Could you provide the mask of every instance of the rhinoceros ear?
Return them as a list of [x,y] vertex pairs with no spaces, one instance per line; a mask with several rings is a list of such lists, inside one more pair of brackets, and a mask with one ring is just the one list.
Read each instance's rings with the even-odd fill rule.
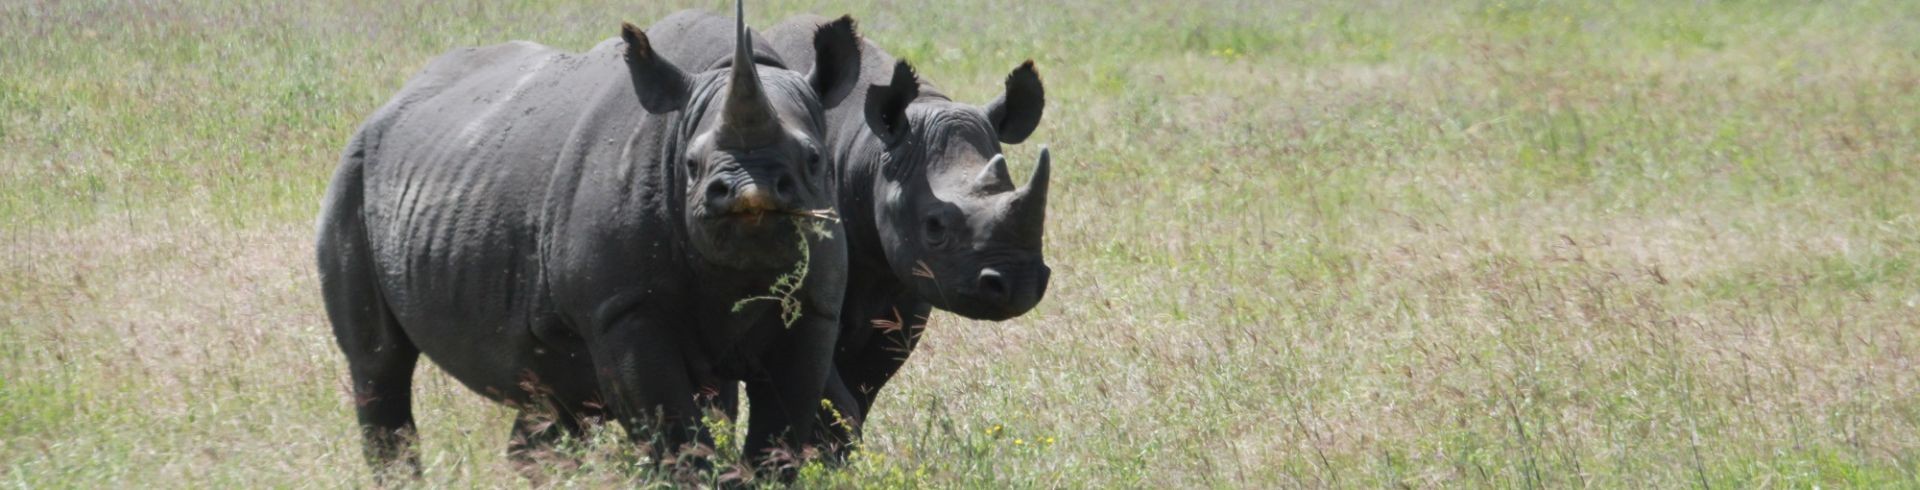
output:
[[843,92],[850,88],[859,80],[860,44],[855,20],[850,16],[843,16],[821,27],[815,32],[814,49],[816,56],[813,70],[808,76],[809,82],[824,104],[844,98]]
[[622,22],[621,36],[627,44],[624,57],[632,77],[633,87],[642,105],[648,112],[657,114],[676,111],[684,106],[691,90],[691,82],[685,73],[654,51],[644,31],[630,23]]
[[917,76],[911,65],[903,60],[896,62],[889,84],[884,86],[876,85],[869,88],[865,105],[866,120],[871,130],[889,147],[893,146],[903,140],[909,131],[906,113],[908,106],[919,96]]
[[1039,124],[1045,104],[1043,84],[1034,67],[1033,61],[1028,60],[1009,74],[1005,82],[1005,93],[985,107],[1001,143],[1017,144],[1029,137]]

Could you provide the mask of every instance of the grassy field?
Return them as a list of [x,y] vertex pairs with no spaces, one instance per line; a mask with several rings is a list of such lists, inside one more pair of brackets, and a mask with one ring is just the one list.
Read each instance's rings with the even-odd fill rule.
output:
[[[1920,1],[1222,1],[1154,2],[956,0],[947,2],[752,1],[749,20],[762,27],[793,13],[856,14],[866,34],[966,101],[990,101],[1006,71],[1032,57],[1048,83],[1049,112],[1033,141],[1051,144],[1057,165],[1047,244],[1055,282],[1035,313],[1001,324],[936,315],[923,346],[874,414],[866,451],[844,472],[807,471],[805,484],[852,487],[1824,487],[1920,486]],[[0,485],[12,487],[365,487],[344,373],[320,306],[310,241],[319,198],[351,130],[432,56],[456,47],[525,39],[579,51],[614,35],[621,19],[646,24],[680,7],[728,8],[720,1],[586,4],[332,0],[316,2],[128,2],[12,0],[0,4],[0,362]],[[455,487],[523,487],[503,458],[509,415],[428,367],[416,386],[429,485]],[[588,445],[585,468],[554,471],[562,485],[599,486],[636,478],[605,445]],[[1022,176],[1039,150],[1031,143],[1010,149]]]

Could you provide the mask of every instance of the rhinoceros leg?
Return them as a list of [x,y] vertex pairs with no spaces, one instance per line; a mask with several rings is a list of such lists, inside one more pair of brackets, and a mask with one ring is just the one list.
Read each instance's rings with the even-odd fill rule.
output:
[[[860,435],[880,391],[905,363],[922,334],[932,306],[923,302],[898,302],[883,305],[871,311],[884,312],[883,324],[890,326],[874,333],[863,346],[840,356],[836,361],[836,375],[839,379],[839,386],[828,387],[828,396],[838,405],[846,405],[832,395],[837,391],[852,400],[853,409],[841,410],[841,415],[849,423],[841,424],[827,423],[823,428],[826,439],[835,443],[837,459],[844,459]],[[823,409],[821,417],[822,422],[832,421],[831,414]],[[863,324],[857,328],[881,328]],[[875,318],[863,318],[858,321],[871,322]]]
[[[420,354],[391,313],[381,293],[362,215],[361,155],[356,149],[342,162],[323,210],[316,252],[326,309],[339,345],[348,361],[355,408],[364,439],[364,455],[382,483],[396,469],[417,479],[420,475],[419,457],[412,445],[416,432],[410,408],[412,375]],[[358,137],[350,148],[358,148]]]
[[392,476],[401,476],[418,479],[421,475],[421,465],[415,444],[417,433],[411,411],[411,376],[419,354],[409,345],[390,344],[384,352],[362,351],[359,355],[349,354],[350,374],[353,383],[357,417],[364,438],[363,455],[381,482]]
[[760,374],[746,381],[746,394],[753,411],[748,420],[748,432],[743,454],[757,470],[777,470],[778,481],[790,483],[795,479],[804,449],[814,444],[823,392],[832,372],[832,351],[838,332],[837,318],[809,314],[787,332],[783,347],[769,354]]
[[818,416],[819,425],[816,429],[831,457],[827,461],[831,464],[843,463],[851,451],[865,419],[864,404],[855,396],[836,369],[829,375],[823,396],[831,405],[824,405]]
[[579,437],[583,432],[579,422],[567,414],[554,414],[547,410],[523,410],[516,416],[509,438],[507,453],[510,464],[537,487],[545,484],[544,471],[539,467],[543,459],[557,462],[561,467],[576,466],[578,462],[554,451],[558,443],[568,436]]
[[357,417],[363,433],[365,457],[376,472],[376,476],[383,479],[395,471],[414,479],[422,476],[419,455],[415,445],[417,434],[410,407],[412,371],[418,357],[417,350],[396,346],[390,352],[368,353],[371,359],[350,362],[355,391]]
[[716,391],[706,402],[704,409],[710,412],[716,412],[727,420],[737,422],[739,414],[739,395],[740,385],[736,382],[727,382],[714,387]]
[[689,373],[677,322],[661,320],[671,315],[635,314],[633,318],[614,321],[612,326],[599,329],[595,337],[588,340],[607,409],[622,424],[630,442],[646,447],[655,464],[670,462],[677,477],[704,472],[712,463],[694,448],[701,445],[712,448],[712,437],[699,422],[700,413],[695,398],[694,382]]

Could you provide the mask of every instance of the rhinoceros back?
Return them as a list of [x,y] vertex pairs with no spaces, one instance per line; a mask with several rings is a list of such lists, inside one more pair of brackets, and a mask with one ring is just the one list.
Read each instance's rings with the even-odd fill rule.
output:
[[[585,158],[579,147],[610,139],[596,124],[610,95],[631,94],[631,88],[614,85],[628,80],[613,41],[581,55],[565,53],[533,43],[519,42],[454,51],[434,60],[364,126],[355,141],[362,153],[363,219],[381,290],[391,311],[425,353],[460,352],[459,358],[495,362],[524,355],[525,333],[542,309],[541,256],[544,223],[570,204],[550,191],[555,179],[578,175]],[[486,370],[485,366],[460,367],[458,359],[436,358],[448,371]],[[474,332],[470,335],[445,335],[449,332]]]

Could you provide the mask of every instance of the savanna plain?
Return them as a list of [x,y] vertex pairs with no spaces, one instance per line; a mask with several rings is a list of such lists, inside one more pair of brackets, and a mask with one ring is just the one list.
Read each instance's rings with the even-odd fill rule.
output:
[[[921,347],[875,409],[864,448],[844,470],[806,467],[801,485],[838,487],[1913,487],[1920,479],[1920,1],[1233,1],[1152,2],[955,0],[951,1],[749,1],[749,24],[764,28],[794,13],[855,14],[863,32],[962,101],[990,101],[1008,70],[1031,57],[1047,83],[1046,117],[1030,143],[1008,148],[1021,180],[1045,142],[1055,158],[1046,251],[1055,273],[1046,299],[1032,314],[997,324],[936,313]],[[321,307],[311,242],[318,201],[352,129],[433,56],[457,47],[526,39],[576,51],[685,7],[730,11],[727,2],[180,1],[133,2],[8,0],[0,5],[0,486],[14,487],[368,487],[342,364]],[[417,374],[415,405],[429,486],[523,487],[503,456],[511,414],[427,366]],[[546,471],[559,486],[657,485],[605,428]]]

